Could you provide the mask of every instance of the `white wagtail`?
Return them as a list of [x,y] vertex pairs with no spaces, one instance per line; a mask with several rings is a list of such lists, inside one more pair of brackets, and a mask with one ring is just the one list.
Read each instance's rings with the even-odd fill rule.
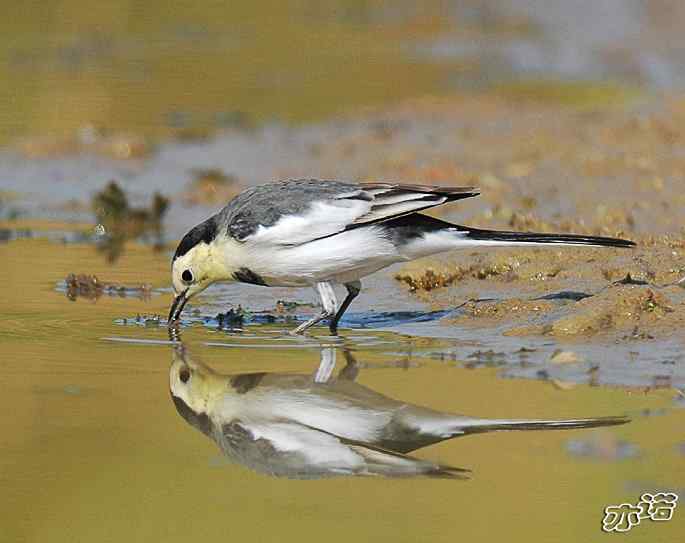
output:
[[[484,230],[449,223],[417,212],[450,202],[479,195],[479,191],[472,187],[447,187],[383,183],[355,183],[320,180],[291,180],[253,187],[239,194],[218,213],[192,229],[182,239],[173,257],[172,278],[175,296],[169,315],[170,325],[178,319],[187,301],[216,281],[236,281],[265,286],[310,286],[317,289],[323,308],[321,313],[295,329],[293,333],[299,333],[330,317],[330,332],[335,335],[341,317],[361,289],[360,279],[390,265],[454,249],[485,246],[548,245],[573,245],[631,247],[634,243],[624,239],[566,234],[547,234]],[[338,284],[346,286],[347,296],[339,307],[333,287]]]
[[293,478],[315,478],[342,475],[422,476],[463,478],[467,470],[433,463],[406,454],[423,447],[460,436],[499,430],[556,430],[616,425],[628,422],[626,417],[609,417],[563,420],[484,419],[442,412],[392,399],[354,382],[358,369],[350,353],[345,351],[347,365],[336,377],[332,376],[336,352],[332,347],[321,351],[321,365],[315,376],[281,373],[259,373],[223,375],[192,359],[180,345],[175,351],[170,371],[170,392],[177,411],[187,422],[212,439],[229,459],[259,472]]

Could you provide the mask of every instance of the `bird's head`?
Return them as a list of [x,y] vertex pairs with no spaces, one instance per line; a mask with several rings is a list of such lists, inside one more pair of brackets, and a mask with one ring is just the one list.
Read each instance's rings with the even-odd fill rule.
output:
[[172,265],[172,280],[174,291],[174,300],[170,309],[169,318],[169,325],[177,320],[188,300],[204,290],[214,282],[232,280],[233,275],[230,269],[222,242],[227,237],[218,235],[217,220],[212,217],[189,231],[180,242],[173,258]]

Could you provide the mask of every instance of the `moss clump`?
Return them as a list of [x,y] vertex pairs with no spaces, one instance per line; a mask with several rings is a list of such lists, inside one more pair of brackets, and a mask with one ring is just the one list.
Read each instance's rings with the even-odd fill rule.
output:
[[542,281],[555,276],[561,271],[561,265],[554,261],[545,261],[543,266],[533,258],[525,255],[516,256],[504,255],[499,255],[494,257],[481,260],[467,266],[454,265],[441,270],[430,268],[415,272],[397,273],[395,279],[408,285],[411,292],[422,291],[428,291],[447,286],[464,279],[486,280],[495,278],[501,281],[508,282],[519,280]]
[[461,268],[457,268],[452,272],[444,272],[446,271],[437,272],[430,267],[421,273],[409,273],[403,274],[399,273],[395,275],[395,279],[408,285],[411,292],[420,291],[429,291],[450,285],[454,282],[459,280],[465,276]]

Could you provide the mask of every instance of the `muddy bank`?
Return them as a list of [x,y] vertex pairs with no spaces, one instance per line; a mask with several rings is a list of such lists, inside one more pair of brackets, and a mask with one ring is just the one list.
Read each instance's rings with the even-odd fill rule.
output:
[[508,326],[506,333],[510,335],[540,334],[561,337],[630,334],[636,338],[642,335],[665,337],[681,333],[685,315],[685,264],[681,242],[666,238],[659,240],[646,240],[631,250],[580,249],[576,248],[550,249],[503,250],[450,256],[443,260],[410,263],[394,276],[420,299],[435,307],[452,307],[463,304],[463,310],[459,316],[444,323],[460,326]]

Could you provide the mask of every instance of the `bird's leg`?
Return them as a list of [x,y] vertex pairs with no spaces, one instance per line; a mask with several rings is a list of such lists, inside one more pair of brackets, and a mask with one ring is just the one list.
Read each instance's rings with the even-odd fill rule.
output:
[[336,313],[337,305],[337,300],[332,285],[328,282],[320,282],[316,284],[316,288],[323,306],[323,309],[321,313],[297,327],[291,334],[300,334],[309,328],[315,325],[321,321],[332,316]]
[[330,320],[329,328],[332,335],[337,335],[337,328],[339,321],[353,300],[357,297],[361,290],[361,282],[359,280],[348,283],[345,283],[348,293],[334,317]]

